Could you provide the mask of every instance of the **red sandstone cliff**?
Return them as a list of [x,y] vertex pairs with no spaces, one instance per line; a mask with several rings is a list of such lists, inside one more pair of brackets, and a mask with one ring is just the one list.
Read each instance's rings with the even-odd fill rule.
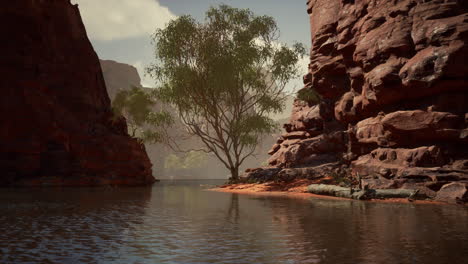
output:
[[70,4],[69,0],[40,1],[36,0],[5,1],[0,10],[0,32],[3,38],[0,44],[2,55],[0,62],[0,89],[2,93],[0,100],[0,166],[2,173],[0,177],[0,185],[141,185],[155,182],[151,172],[151,164],[146,154],[144,146],[128,136],[125,120],[112,121],[112,113],[98,58],[89,41],[77,6]]
[[468,46],[468,0],[309,0],[308,4],[311,26],[312,43],[309,73],[304,77],[305,89],[314,89],[323,98],[318,105],[296,100],[290,121],[285,127],[287,131],[272,149],[269,168],[249,170],[247,176],[259,179],[269,179],[274,176],[287,177],[308,177],[319,174],[346,175],[355,179],[361,177],[363,183],[371,188],[416,188],[430,197],[445,195],[442,186],[449,184],[468,199],[466,188],[468,181],[468,67],[466,62]]

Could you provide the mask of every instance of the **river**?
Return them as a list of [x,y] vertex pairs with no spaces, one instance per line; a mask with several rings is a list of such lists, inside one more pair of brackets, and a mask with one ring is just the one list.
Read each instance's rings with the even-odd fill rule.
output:
[[215,192],[203,190],[209,186],[223,181],[182,181],[163,181],[147,188],[69,188],[47,189],[0,189],[0,263],[236,263],[425,263],[461,263],[468,258],[468,211],[466,207],[447,205],[373,203],[369,202],[295,198],[272,196],[257,196]]

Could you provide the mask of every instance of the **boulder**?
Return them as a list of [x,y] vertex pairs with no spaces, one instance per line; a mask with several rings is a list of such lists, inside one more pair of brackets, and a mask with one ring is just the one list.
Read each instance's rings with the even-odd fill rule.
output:
[[337,132],[329,135],[322,135],[312,138],[300,140],[301,139],[291,140],[286,140],[280,144],[280,148],[272,155],[268,161],[271,166],[284,167],[292,167],[305,165],[309,165],[318,159],[322,162],[326,161],[326,163],[337,159],[335,154],[344,151],[344,134],[340,132]]
[[455,182],[444,185],[439,191],[438,190],[435,200],[444,202],[453,203],[463,203],[468,202],[468,194],[467,183],[460,183]]
[[462,118],[455,114],[444,112],[436,112],[417,110],[412,111],[397,111],[386,115],[382,114],[376,117],[366,119],[357,123],[355,127],[357,140],[361,143],[368,144],[375,144],[379,146],[389,147],[398,146],[408,146],[419,142],[423,144],[427,142],[434,142],[443,140],[447,141],[461,141],[461,137],[463,130],[459,129]]
[[323,118],[320,112],[320,105],[310,105],[306,102],[301,101],[299,100],[295,100],[293,106],[292,112],[288,126],[291,130],[287,132],[298,131],[313,130],[317,131],[321,131],[323,128]]

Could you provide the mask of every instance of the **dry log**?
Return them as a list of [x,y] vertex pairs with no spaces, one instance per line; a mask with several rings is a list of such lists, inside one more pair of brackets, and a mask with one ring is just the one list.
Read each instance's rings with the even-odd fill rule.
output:
[[313,184],[308,186],[308,192],[315,194],[332,196],[339,197],[349,198],[358,200],[377,199],[400,198],[406,198],[411,199],[418,198],[422,198],[421,196],[417,198],[418,190],[408,189],[362,189],[346,187],[342,187],[334,185],[318,184]]

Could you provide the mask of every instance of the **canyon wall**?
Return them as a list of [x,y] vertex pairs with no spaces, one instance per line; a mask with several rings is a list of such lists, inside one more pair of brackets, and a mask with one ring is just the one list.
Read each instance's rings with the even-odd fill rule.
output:
[[98,58],[87,36],[77,5],[73,5],[67,0],[19,0],[3,2],[0,11],[0,33],[5,38],[0,44],[2,55],[0,62],[0,90],[3,94],[0,98],[0,168],[2,172],[0,179],[0,185],[19,186],[69,185],[145,185],[154,182],[151,170],[151,165],[143,145],[128,136],[124,118],[114,119],[111,108]]
[[[117,93],[122,90],[129,90],[133,87],[142,87],[141,83],[141,79],[136,68],[131,65],[110,60],[100,60],[100,64],[102,69],[105,83],[111,102],[113,101]],[[160,178],[164,176],[165,172],[164,163],[165,159],[171,152],[168,148],[161,144],[157,144],[145,143],[145,148],[149,158],[153,166],[154,176]]]
[[258,179],[268,179],[274,176],[308,177],[319,174],[335,175],[351,178],[355,183],[359,180],[370,188],[415,188],[430,197],[443,196],[445,188],[454,188],[466,194],[466,185],[468,181],[468,66],[466,62],[468,34],[468,0],[311,0],[307,2],[310,18],[312,42],[310,57],[309,72],[304,78],[305,91],[312,90],[319,94],[321,99],[319,103],[296,100],[289,124],[285,124],[286,133],[281,136],[271,150],[270,167],[248,170],[246,175]]

